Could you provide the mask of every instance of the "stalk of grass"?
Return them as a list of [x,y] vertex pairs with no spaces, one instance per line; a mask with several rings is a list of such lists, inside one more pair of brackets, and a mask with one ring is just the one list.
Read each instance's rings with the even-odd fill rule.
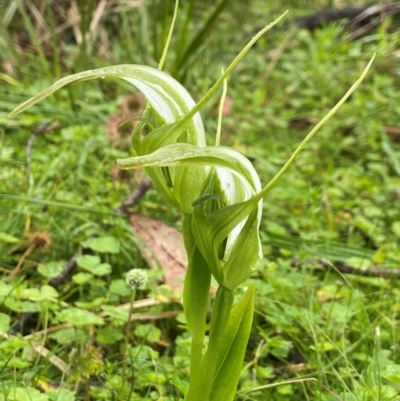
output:
[[371,259],[374,254],[373,250],[362,247],[336,242],[324,240],[301,238],[294,236],[279,234],[266,230],[261,233],[262,241],[264,244],[278,248],[290,250],[297,253],[302,253],[303,251],[315,257],[325,258],[331,260],[341,260],[353,257]]
[[[123,397],[123,393],[126,379],[126,372],[127,360],[129,349],[129,344],[131,331],[131,327],[132,315],[134,307],[134,303],[137,289],[143,288],[146,286],[148,278],[146,272],[140,269],[132,269],[127,273],[126,278],[126,282],[128,286],[132,291],[129,310],[128,319],[125,329],[125,335],[123,355],[123,359],[121,379],[121,390],[120,397]],[[131,390],[132,392],[132,385]]]
[[46,11],[47,21],[49,22],[50,34],[50,39],[52,47],[54,72],[55,77],[59,78],[61,75],[61,60],[58,41],[57,40],[56,28],[55,23],[55,16],[50,3],[46,3]]
[[[121,217],[120,213],[99,210],[89,207],[74,205],[66,202],[62,202],[46,200],[32,198],[28,197],[9,194],[4,194],[0,194],[0,199],[12,200],[23,203],[33,203],[45,206],[45,205],[70,210],[82,212],[86,212],[92,214],[96,214],[100,215],[109,216],[115,215],[116,216]],[[21,213],[24,213],[24,210],[20,210]]]
[[180,33],[177,45],[176,44],[175,59],[175,63],[182,58],[182,55],[185,49],[185,44],[189,35],[189,26],[192,19],[193,9],[194,9],[195,1],[191,0],[184,3],[184,14],[183,21],[182,25],[180,29]]
[[19,53],[16,49],[16,47],[10,35],[8,30],[9,26],[15,15],[18,9],[18,4],[16,0],[14,0],[9,2],[3,11],[0,28],[0,45],[3,52],[14,61],[20,68],[23,64],[22,59]]
[[46,58],[43,47],[41,44],[36,30],[32,23],[32,22],[27,13],[25,7],[20,0],[16,0],[17,2],[18,10],[21,15],[23,19],[24,24],[31,39],[32,40],[36,50],[38,52],[38,56],[40,63],[47,78],[51,79],[52,75],[50,69],[49,63]]
[[[133,289],[131,296],[130,302],[130,306],[129,310],[127,323],[125,327],[125,334],[123,354],[123,359],[121,377],[121,393],[123,390],[125,385],[126,379],[126,372],[127,362],[129,350],[129,345],[131,334],[131,327],[132,315],[134,307],[134,303],[136,296],[136,289]],[[122,398],[122,393],[120,395]]]
[[296,383],[302,384],[308,382],[314,382],[318,384],[320,386],[338,401],[342,401],[342,399],[336,394],[318,380],[315,378],[303,378],[299,379],[291,379],[276,383],[272,383],[265,385],[256,387],[252,389],[244,391],[238,394],[238,397],[242,397],[252,393],[272,388],[286,385],[291,384],[298,384]]
[[151,63],[151,59],[149,56],[149,49],[151,49],[151,44],[149,32],[149,24],[150,26],[149,18],[146,5],[146,2],[142,2],[140,9],[139,7],[140,19],[140,24],[141,42],[140,42],[143,55],[143,59],[146,60],[149,64]]
[[82,41],[79,45],[79,51],[75,59],[76,70],[80,70],[84,69],[88,65],[87,61],[90,54],[90,42],[92,39],[90,32],[90,26],[91,18],[94,12],[95,2],[89,2],[82,0],[77,0],[78,10],[79,10],[80,22],[79,27]]
[[[187,64],[204,42],[206,37],[215,26],[216,21],[220,15],[228,5],[230,0],[221,0],[215,7],[209,15],[201,29],[185,47],[182,42],[179,42],[178,51],[176,55],[172,69],[172,75],[177,77],[182,82],[186,79],[187,69],[184,64]],[[185,20],[184,31],[185,34],[181,34],[181,38],[187,38],[189,23],[192,14],[195,1],[192,0]]]

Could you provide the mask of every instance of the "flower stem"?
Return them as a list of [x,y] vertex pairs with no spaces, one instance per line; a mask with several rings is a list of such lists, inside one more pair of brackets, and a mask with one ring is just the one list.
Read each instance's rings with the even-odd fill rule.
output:
[[136,289],[133,289],[131,297],[130,306],[128,317],[128,319],[125,330],[125,340],[124,344],[123,361],[121,377],[122,379],[121,392],[123,392],[124,384],[125,386],[127,360],[129,343],[131,328],[131,319],[133,311],[134,302],[136,294]]
[[[207,401],[209,397],[213,379],[219,359],[219,354],[220,342],[228,322],[234,301],[233,291],[220,286],[217,291],[216,298],[214,304],[210,329],[209,344],[201,366],[201,378],[195,380],[196,386],[192,386],[185,398],[185,401]],[[198,373],[198,367],[195,372]]]

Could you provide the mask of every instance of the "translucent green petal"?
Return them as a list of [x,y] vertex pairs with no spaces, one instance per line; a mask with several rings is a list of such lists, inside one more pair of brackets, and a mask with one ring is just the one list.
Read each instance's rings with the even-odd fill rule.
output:
[[[262,257],[262,251],[259,236],[259,226],[262,209],[262,203],[255,195],[248,200],[216,208],[211,208],[205,197],[205,201],[197,203],[194,207],[194,213],[192,219],[192,232],[197,245],[208,263],[212,273],[220,285],[232,290],[242,283],[253,271],[257,266]],[[208,183],[203,192],[207,194],[213,194],[223,198],[224,193],[220,193],[219,178],[216,173],[211,172],[208,178]],[[213,205],[212,196],[209,202]]]
[[230,148],[220,146],[196,147],[189,144],[178,143],[169,145],[157,150],[150,154],[126,159],[120,159],[117,161],[120,167],[124,169],[128,169],[142,167],[176,166],[195,165],[193,164],[212,166],[228,169],[240,179],[253,193],[261,190],[261,185],[257,174],[254,168],[248,159],[238,152]]

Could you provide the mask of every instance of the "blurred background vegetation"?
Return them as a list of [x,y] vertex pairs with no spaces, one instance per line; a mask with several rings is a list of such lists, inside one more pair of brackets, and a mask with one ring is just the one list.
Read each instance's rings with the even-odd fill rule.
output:
[[[252,279],[257,285],[257,312],[240,390],[294,378],[317,379],[263,390],[240,398],[251,400],[399,400],[400,365],[398,328],[400,260],[400,60],[399,5],[394,2],[336,1],[182,0],[165,69],[183,84],[197,101],[256,31],[289,9],[285,22],[268,32],[254,47],[230,77],[223,122],[223,144],[239,149],[253,162],[264,184],[277,172],[312,126],[321,119],[351,86],[375,52],[377,57],[366,80],[297,160],[295,165],[266,199],[261,233],[266,260]],[[121,278],[129,268],[149,266],[140,236],[132,230],[126,216],[114,212],[143,180],[144,174],[118,171],[114,159],[130,156],[129,135],[132,125],[118,126],[123,120],[142,114],[144,100],[127,84],[106,80],[69,86],[18,117],[6,117],[13,108],[64,75],[103,66],[128,63],[157,66],[170,27],[174,4],[173,0],[29,0],[0,1],[0,276],[0,332],[5,332],[0,348],[0,399],[118,399],[123,322],[115,318],[104,327],[87,317],[80,324],[77,310],[98,315],[105,306],[115,308],[130,300]],[[133,378],[139,368],[142,374],[124,394],[134,400],[180,400],[187,376],[188,341],[182,317],[135,324],[130,363]],[[166,206],[152,188],[132,210],[179,228],[182,216]],[[152,287],[140,295],[169,301],[152,309],[154,313],[181,310],[175,290],[160,284],[164,277],[162,261],[159,269],[150,270]],[[56,287],[53,281],[76,253],[88,253],[112,267],[95,274],[82,263]],[[31,334],[67,322],[74,324],[69,332],[57,330],[58,335],[40,337],[40,343],[73,369],[64,371],[32,344]],[[202,112],[211,144],[216,130],[218,97]],[[108,248],[87,243],[94,238],[105,238]],[[304,15],[317,26],[305,26]],[[340,18],[344,9],[352,17]],[[49,285],[56,293],[47,293]]]

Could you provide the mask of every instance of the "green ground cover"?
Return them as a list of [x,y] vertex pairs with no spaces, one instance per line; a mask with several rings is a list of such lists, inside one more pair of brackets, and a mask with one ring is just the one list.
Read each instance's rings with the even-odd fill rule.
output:
[[[92,399],[179,400],[187,387],[190,342],[182,314],[165,319],[163,313],[183,310],[175,293],[161,284],[163,270],[149,270],[150,283],[136,298],[164,300],[162,304],[146,306],[138,312],[153,312],[153,320],[133,320],[127,369],[129,379],[121,391],[127,309],[117,308],[130,302],[131,294],[123,275],[131,268],[148,266],[126,216],[114,212],[140,182],[142,176],[117,172],[115,159],[131,155],[126,135],[115,129],[115,122],[126,118],[123,108],[133,88],[108,80],[83,83],[65,88],[18,117],[6,117],[13,108],[62,76],[85,69],[120,63],[157,64],[170,21],[172,1],[156,9],[150,0],[145,8],[126,7],[122,1],[90,31],[93,11],[85,2],[78,2],[82,16],[79,27],[83,38],[79,45],[72,29],[56,34],[62,15],[49,7],[38,8],[45,20],[40,32],[33,8],[13,1],[1,5],[0,78],[0,333],[0,400],[87,400]],[[329,25],[313,32],[282,26],[270,31],[254,46],[229,79],[228,95],[232,102],[223,119],[222,142],[243,152],[253,162],[264,184],[277,172],[311,128],[338,101],[357,78],[375,52],[376,58],[367,78],[335,116],[325,125],[265,200],[261,234],[265,257],[261,267],[248,282],[256,286],[256,315],[240,383],[238,400],[398,400],[400,369],[398,324],[400,241],[400,153],[399,36],[394,16],[359,40],[347,42],[343,23]],[[257,29],[281,14],[284,7],[253,0],[250,6],[231,0],[214,21],[210,16],[215,9],[212,2],[197,3],[188,19],[191,2],[183,3],[166,69],[179,78],[198,101]],[[155,189],[150,189],[133,210],[180,228],[180,213],[167,207]],[[55,288],[50,284],[74,254],[85,249],[74,272]],[[211,142],[217,126],[217,99],[203,114]],[[320,4],[295,2],[290,7],[290,18],[317,10]],[[190,44],[208,20],[213,29]],[[247,394],[246,390],[282,382]],[[21,328],[15,324],[34,312]],[[187,28],[187,43],[180,39]]]

